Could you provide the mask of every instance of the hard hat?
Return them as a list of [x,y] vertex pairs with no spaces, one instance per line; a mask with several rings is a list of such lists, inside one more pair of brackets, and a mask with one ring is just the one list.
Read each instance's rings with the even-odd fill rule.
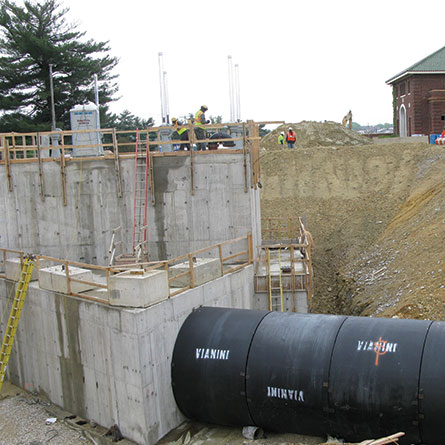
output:
[[206,105],[202,105],[201,108],[202,109],[208,110],[208,107]]
[[288,130],[292,130],[292,128],[290,126]]
[[177,118],[176,117],[172,117],[172,123],[173,123],[177,122]]
[[279,133],[282,135],[284,135],[284,132]]

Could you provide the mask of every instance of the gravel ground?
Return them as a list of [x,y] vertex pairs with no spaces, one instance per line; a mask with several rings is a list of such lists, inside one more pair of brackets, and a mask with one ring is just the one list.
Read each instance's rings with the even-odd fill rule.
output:
[[[0,398],[0,445],[104,445],[113,443],[110,437],[105,437],[106,429],[89,423],[79,426],[76,422],[85,423],[78,418],[50,403],[40,396],[29,393],[5,381],[2,388]],[[129,445],[135,443],[125,439],[118,442],[120,445]],[[56,418],[56,422],[50,425],[45,422],[51,418]]]
[[54,416],[46,410],[51,406],[47,402],[23,391],[6,381],[3,386],[0,402],[0,444],[9,445],[19,444],[34,445],[46,444],[57,445],[91,444],[91,442],[84,437],[81,431],[72,429],[62,420],[58,419],[54,424],[49,425],[45,424],[47,419]]

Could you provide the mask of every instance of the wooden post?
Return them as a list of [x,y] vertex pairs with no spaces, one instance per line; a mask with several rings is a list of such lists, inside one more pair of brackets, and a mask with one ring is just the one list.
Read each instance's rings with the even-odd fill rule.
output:
[[258,183],[260,178],[259,149],[259,126],[252,121],[251,120],[247,121],[247,122],[249,126],[249,136],[251,139],[250,143],[251,151],[251,157],[252,179],[252,187],[257,190]]
[[295,254],[295,250],[293,245],[292,244],[290,249],[291,263],[291,281],[293,300],[293,312],[296,312],[296,288],[295,269],[295,258],[294,260]]
[[190,281],[189,280],[190,286],[191,288],[195,287],[194,278],[194,270],[193,255],[191,254],[188,255],[189,259],[189,263]]
[[70,295],[71,293],[71,287],[69,271],[68,261],[66,260],[64,260],[64,264],[66,277],[67,281],[67,294]]
[[114,163],[116,176],[117,190],[118,197],[121,198],[122,196],[122,183],[120,169],[119,156],[119,152],[116,133],[116,129],[114,128],[113,127],[112,134],[113,151],[114,157]]
[[253,244],[252,233],[250,232],[249,231],[247,236],[248,244],[248,257],[249,263],[250,265],[253,261]]
[[38,131],[37,136],[37,154],[39,171],[40,187],[40,191],[41,201],[45,201],[44,179],[43,174],[40,146],[40,134]]
[[63,205],[67,207],[66,188],[66,165],[65,158],[64,139],[64,135],[62,131],[61,133],[61,156],[60,160],[61,168],[62,190],[63,196]]
[[313,302],[313,291],[312,272],[311,251],[311,247],[308,242],[308,245],[306,249],[306,253],[308,261],[307,263],[308,271],[308,292],[309,308],[310,312],[312,310]]
[[246,194],[248,191],[248,182],[247,163],[247,153],[246,134],[246,130],[245,123],[243,123],[243,150],[244,178],[244,189]]
[[151,199],[152,206],[155,206],[155,196],[154,175],[154,163],[153,156],[151,152],[148,152],[149,160],[149,167],[148,165],[149,171],[149,183],[150,187]]
[[194,182],[194,149],[193,147],[195,143],[195,138],[194,127],[190,119],[188,123],[188,127],[189,129],[188,134],[190,149],[190,161],[191,191],[192,197],[194,194],[195,185]]
[[224,267],[223,263],[222,248],[221,244],[219,244],[218,247],[219,256],[220,260],[221,274],[221,276],[224,276]]
[[12,192],[13,190],[12,179],[10,167],[10,159],[9,144],[8,140],[4,137],[4,145],[5,159],[5,163],[6,171],[8,179],[9,191]]

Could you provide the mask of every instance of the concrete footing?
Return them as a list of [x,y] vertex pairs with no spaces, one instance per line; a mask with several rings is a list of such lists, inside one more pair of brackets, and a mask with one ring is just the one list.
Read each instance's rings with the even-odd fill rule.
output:
[[[41,269],[40,269],[38,274],[39,286],[44,289],[60,293],[68,294],[68,282],[66,272],[63,265],[59,265]],[[93,282],[93,274],[91,270],[74,267],[70,266],[69,269],[69,274],[70,278],[86,281]],[[96,286],[87,284],[70,281],[70,288],[71,292],[79,293],[93,289]]]
[[[22,266],[20,258],[11,258],[6,260],[5,265],[5,272],[6,278],[12,281],[17,281],[20,277]],[[31,281],[38,280],[39,270],[35,266],[31,276]],[[40,268],[45,268],[50,266],[50,261],[40,260],[39,264]]]
[[[221,263],[219,258],[197,258],[193,265],[193,281],[195,286],[198,286],[215,279],[221,276]],[[170,278],[174,277],[190,270],[190,265],[188,261],[174,265],[169,268]],[[190,275],[186,274],[173,280],[171,283],[173,287],[180,287],[180,288],[188,286],[190,282]]]
[[147,307],[168,298],[169,294],[168,276],[167,271],[161,270],[145,271],[141,269],[135,269],[126,271],[110,277],[109,283],[110,295],[110,304],[116,306],[139,307]]

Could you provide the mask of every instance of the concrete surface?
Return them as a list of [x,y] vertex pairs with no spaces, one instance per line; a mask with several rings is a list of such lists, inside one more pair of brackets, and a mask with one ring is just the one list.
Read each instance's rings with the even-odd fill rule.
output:
[[[114,228],[122,226],[123,253],[132,252],[133,207],[134,191],[134,159],[120,159],[123,196],[118,198],[114,159],[95,160],[69,160],[66,165],[67,195],[67,206],[63,204],[61,181],[61,171],[59,161],[44,162],[42,166],[44,189],[44,200],[40,194],[40,181],[38,163],[11,164],[13,191],[9,191],[5,168],[0,169],[0,247],[17,249],[58,258],[65,258],[86,263],[103,265],[107,263],[109,246]],[[154,190],[150,190],[148,200],[148,248],[151,260],[166,260],[205,247],[252,233],[254,246],[261,244],[259,209],[259,190],[251,189],[250,178],[250,159],[247,157],[247,176],[244,170],[244,156],[238,153],[206,153],[194,156],[194,190],[192,195],[190,156],[176,156],[154,157]],[[155,206],[151,205],[153,192]],[[245,176],[248,183],[245,191]]]
[[[130,309],[113,307],[40,289],[36,281],[30,284],[11,357],[7,375],[11,382],[30,391],[45,394],[51,402],[80,417],[106,427],[117,424],[124,436],[141,444],[151,445],[181,423],[184,419],[177,409],[170,386],[170,360],[177,333],[182,323],[192,310],[202,305],[242,308],[255,308],[258,303],[254,297],[253,281],[253,265],[240,270],[185,292],[148,308]],[[8,312],[8,297],[13,289],[10,281],[0,279],[0,313]],[[6,320],[2,320],[0,334],[4,332]]]

